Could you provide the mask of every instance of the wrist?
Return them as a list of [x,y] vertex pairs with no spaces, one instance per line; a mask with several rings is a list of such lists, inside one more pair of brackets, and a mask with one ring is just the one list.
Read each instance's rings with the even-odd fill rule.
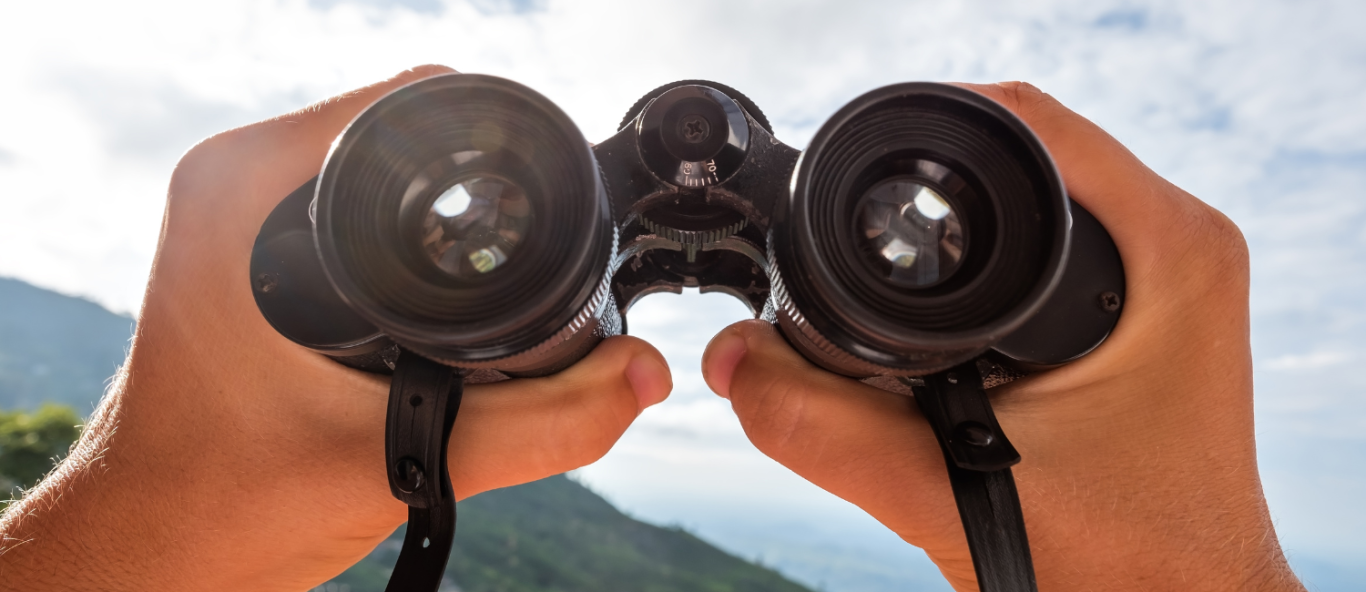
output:
[[379,478],[355,470],[356,448],[373,449],[377,442],[319,444],[295,429],[293,441],[279,436],[263,421],[248,422],[256,434],[225,439],[221,434],[234,412],[193,403],[200,411],[189,421],[178,409],[192,388],[163,388],[155,372],[138,372],[136,362],[97,410],[70,456],[27,497],[15,503],[0,525],[1,581],[23,582],[28,590],[133,590],[151,592],[189,589],[211,581],[230,589],[293,590],[310,588],[360,559],[404,521],[403,507],[383,487],[382,458],[372,460]]
[[1209,489],[1176,496],[1131,488],[1129,496],[1112,496],[1101,504],[1054,505],[1052,523],[1043,522],[1030,533],[1040,590],[1092,590],[1099,582],[1108,582],[1109,590],[1211,590],[1302,590],[1280,548],[1259,485],[1243,490],[1242,495],[1217,496],[1219,478],[1210,478]]
[[[119,454],[109,454],[115,437],[122,395],[116,387],[100,405],[69,454],[47,477],[10,506],[0,521],[0,555],[5,559],[0,574],[7,582],[23,582],[25,588],[42,590],[123,589],[125,583],[136,587],[141,582],[125,579],[135,574],[119,574],[112,571],[127,557],[144,553],[145,539],[133,533],[140,531],[138,521],[131,518],[144,511],[139,500],[118,499],[119,486],[110,484],[126,472],[117,468]],[[142,587],[145,591],[161,589],[156,587]]]

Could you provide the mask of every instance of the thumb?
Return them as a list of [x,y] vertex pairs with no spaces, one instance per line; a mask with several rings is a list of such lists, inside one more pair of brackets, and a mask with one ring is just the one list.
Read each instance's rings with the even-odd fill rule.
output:
[[525,483],[578,468],[603,457],[642,410],[665,399],[673,386],[671,376],[663,356],[645,341],[623,335],[602,341],[587,357],[555,375],[468,386],[452,434],[448,456],[452,482],[458,500],[484,491]]
[[[712,340],[703,356],[703,375],[714,392],[729,398],[747,436],[759,450],[821,488],[857,505],[914,545],[923,547],[944,570],[962,568],[969,579],[973,573],[945,469],[943,456],[930,428],[909,397],[892,393],[817,368],[794,351],[769,323],[755,320],[740,322],[725,329]],[[950,542],[937,533],[958,532]]]

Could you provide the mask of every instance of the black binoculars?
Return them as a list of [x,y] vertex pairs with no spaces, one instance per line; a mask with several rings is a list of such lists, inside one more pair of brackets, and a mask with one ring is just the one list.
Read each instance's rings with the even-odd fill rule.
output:
[[984,96],[953,85],[898,83],[863,94],[830,117],[803,152],[779,142],[760,108],[733,88],[709,81],[685,80],[654,89],[629,109],[616,135],[591,146],[566,114],[542,95],[513,81],[484,75],[450,74],[421,80],[395,90],[362,112],[335,141],[319,175],[283,200],[263,224],[251,258],[251,279],[257,306],[275,329],[294,342],[360,370],[393,374],[385,439],[391,492],[410,506],[409,530],[388,590],[436,590],[452,542],[455,511],[444,454],[464,383],[551,374],[581,359],[603,338],[626,332],[626,311],[645,294],[689,288],[728,293],[771,322],[806,359],[831,371],[913,396],[941,443],[982,591],[1035,590],[1020,503],[1009,468],[1021,459],[996,422],[984,389],[1023,373],[1061,365],[1089,353],[1109,335],[1122,309],[1125,279],[1118,251],[1101,223],[1070,199],[1045,147],[1019,118]]
[[629,109],[617,134],[595,146],[588,143],[567,115],[542,95],[513,81],[484,75],[452,74],[421,80],[390,93],[360,115],[336,140],[319,177],[281,202],[260,231],[251,262],[253,293],[264,317],[286,338],[349,365],[376,372],[389,372],[401,347],[449,366],[525,377],[552,373],[583,357],[601,338],[626,332],[625,313],[642,295],[691,287],[731,294],[747,304],[756,316],[773,322],[805,357],[828,370],[854,377],[925,375],[983,355],[1009,369],[1029,371],[1063,364],[1088,352],[1104,339],[1117,320],[1125,286],[1118,255],[1104,227],[1067,196],[1047,151],[1022,121],[991,100],[959,87],[930,83],[897,84],[866,93],[836,112],[802,152],[779,142],[762,112],[744,94],[712,81],[681,81],[653,90]]

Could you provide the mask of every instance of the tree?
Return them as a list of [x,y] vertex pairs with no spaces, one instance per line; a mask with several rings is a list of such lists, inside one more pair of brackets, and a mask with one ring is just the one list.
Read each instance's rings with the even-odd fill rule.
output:
[[[2,494],[12,492],[15,487],[31,487],[53,468],[58,460],[66,455],[72,444],[79,438],[81,419],[70,406],[45,404],[36,411],[28,412],[20,410],[6,412],[0,410],[0,488],[0,500],[8,499]],[[6,501],[0,501],[0,505],[7,505]]]

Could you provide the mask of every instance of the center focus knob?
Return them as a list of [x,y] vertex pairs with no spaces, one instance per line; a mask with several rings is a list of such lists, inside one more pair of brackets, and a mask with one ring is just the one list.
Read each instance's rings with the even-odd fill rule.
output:
[[658,97],[646,107],[637,130],[641,155],[650,171],[663,182],[683,187],[705,187],[725,182],[743,164],[748,149],[749,123],[740,105],[730,97],[711,87],[699,85],[686,85],[671,89]]
[[705,141],[710,135],[710,124],[707,119],[699,115],[691,114],[680,119],[680,125],[679,134],[686,143],[695,144]]

